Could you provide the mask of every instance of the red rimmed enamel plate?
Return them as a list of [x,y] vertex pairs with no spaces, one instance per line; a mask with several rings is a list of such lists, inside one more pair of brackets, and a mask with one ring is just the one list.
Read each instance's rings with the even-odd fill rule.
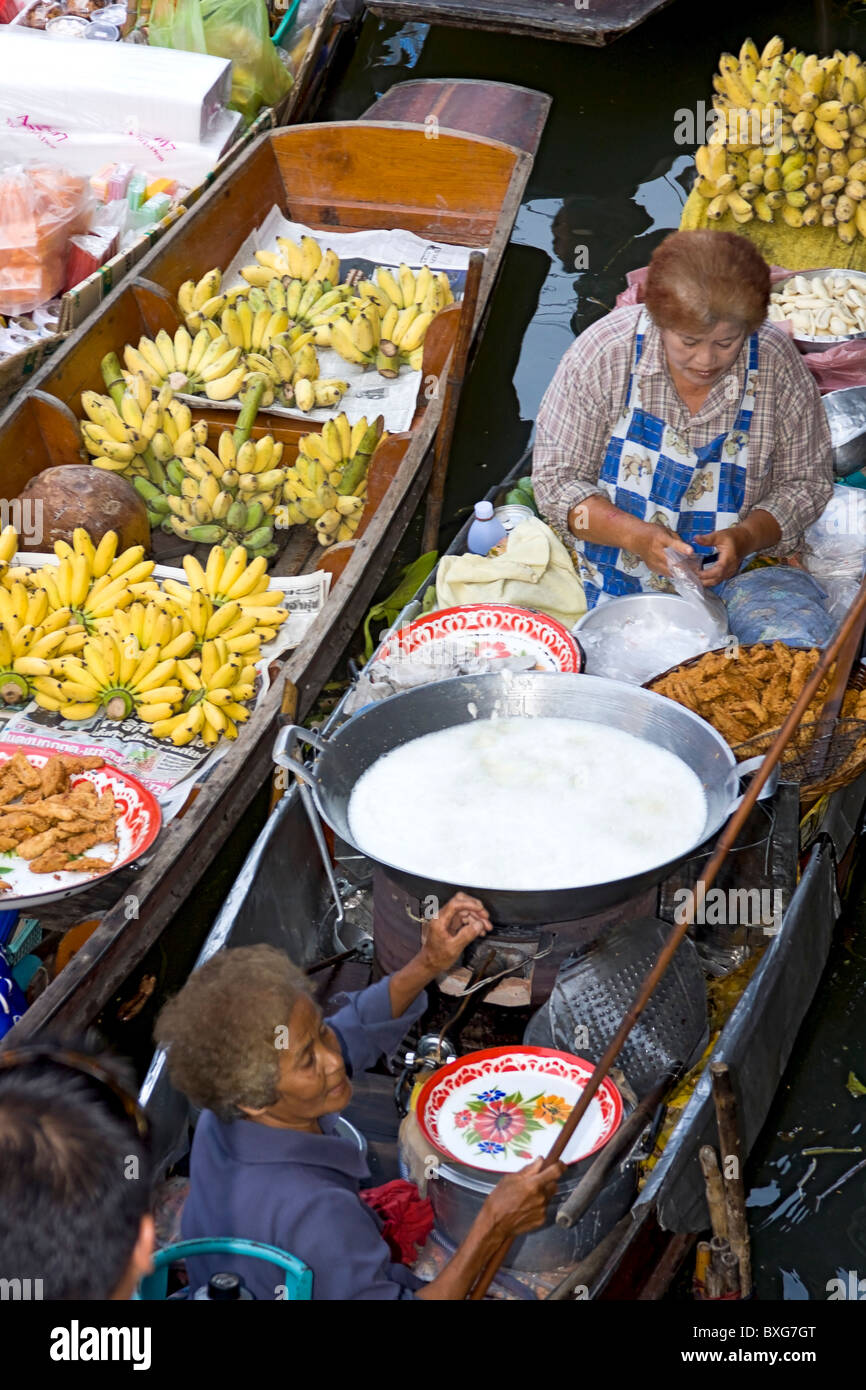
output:
[[419,657],[432,666],[442,665],[444,677],[453,668],[456,658],[478,656],[496,657],[533,656],[537,670],[576,673],[581,672],[581,656],[576,640],[561,623],[546,615],[508,605],[474,604],[445,609],[416,619],[404,630],[396,634],[380,651],[379,657]]
[[[0,851],[0,879],[11,887],[0,893],[0,910],[33,906],[76,893],[134,861],[152,845],[160,830],[161,814],[157,799],[138,780],[107,764],[101,768],[74,774],[70,779],[70,787],[90,780],[99,795],[109,790],[113,793],[119,813],[116,825],[117,842],[94,846],[81,857],[82,870],[40,874],[31,871],[27,862],[13,853]],[[41,768],[55,753],[40,751],[27,745],[0,742],[0,765],[20,752],[37,768]],[[112,868],[99,872],[88,872],[85,865],[88,857],[112,861]],[[19,809],[17,804],[6,809]]]
[[[515,1172],[535,1158],[548,1153],[559,1131],[594,1070],[592,1063],[568,1053],[540,1047],[515,1046],[487,1049],[466,1056],[436,1072],[423,1087],[417,1101],[417,1119],[427,1140],[447,1157],[462,1164],[494,1172]],[[562,1156],[565,1163],[574,1163],[603,1147],[621,1123],[623,1111],[621,1095],[612,1080],[604,1080]]]

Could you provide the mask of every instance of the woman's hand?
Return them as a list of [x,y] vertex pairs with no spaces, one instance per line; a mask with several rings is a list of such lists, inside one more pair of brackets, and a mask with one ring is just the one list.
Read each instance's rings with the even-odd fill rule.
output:
[[492,927],[487,911],[479,900],[460,891],[452,897],[428,924],[425,939],[418,953],[404,966],[389,978],[389,990],[393,1017],[400,1017],[418,996],[439,974],[450,969],[459,959],[466,947],[477,938],[488,933]]
[[498,1238],[505,1239],[539,1228],[546,1222],[548,1206],[555,1193],[558,1182],[564,1171],[564,1164],[558,1162],[541,1171],[542,1158],[538,1158],[519,1172],[504,1175],[486,1200],[482,1209],[483,1215],[493,1223]]
[[713,587],[734,576],[738,571],[742,562],[749,550],[748,538],[743,536],[737,525],[695,538],[699,544],[711,546],[717,551],[718,557],[714,563],[703,568],[700,573],[700,581],[704,587]]
[[631,548],[652,572],[670,578],[668,562],[664,553],[668,547],[685,556],[692,556],[694,552],[692,547],[674,532],[657,523],[646,523],[643,527],[637,545]]
[[419,960],[430,973],[431,978],[453,967],[469,944],[492,929],[492,924],[486,909],[480,901],[463,892],[459,892],[442,907],[437,916],[430,920],[424,942],[419,953]]

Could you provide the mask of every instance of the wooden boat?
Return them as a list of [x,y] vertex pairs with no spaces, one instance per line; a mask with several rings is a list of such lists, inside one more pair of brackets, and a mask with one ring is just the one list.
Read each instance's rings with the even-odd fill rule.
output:
[[395,21],[423,21],[431,24],[481,30],[524,37],[572,42],[595,46],[608,44],[636,27],[671,0],[562,0],[505,0],[495,4],[485,0],[370,0],[366,8],[383,18]]
[[[101,388],[99,363],[105,353],[164,327],[173,332],[180,320],[174,296],[181,281],[226,264],[273,204],[314,228],[403,228],[440,240],[487,248],[473,331],[478,333],[527,180],[550,98],[523,89],[476,83],[479,102],[471,134],[441,126],[433,140],[424,125],[381,120],[376,110],[360,122],[306,125],[266,133],[221,177],[138,268],[138,277],[112,292],[95,318],[78,330],[33,378],[32,389],[0,418],[0,447],[7,495],[14,496],[28,479],[49,465],[81,462],[73,415],[83,388]],[[95,888],[44,916],[43,926],[58,929],[105,911],[100,927],[7,1036],[12,1042],[52,1026],[78,1027],[92,1020],[160,934],[204,874],[268,774],[272,736],[286,688],[301,718],[311,706],[369,605],[426,485],[442,404],[440,395],[421,392],[410,431],[390,437],[377,455],[370,477],[370,506],[354,541],[321,560],[321,549],[299,527],[273,565],[275,573],[294,574],[325,564],[334,578],[326,606],[286,661],[257,712],[182,813],[164,828],[151,859],[132,876],[114,876],[107,901]],[[425,377],[445,374],[462,308],[451,304],[431,327],[425,350]],[[513,145],[480,134],[485,103],[494,122],[511,93],[528,115],[522,130],[512,124]],[[273,432],[287,444],[288,457],[311,422],[261,412],[254,432]],[[447,112],[450,83],[428,82],[425,95]],[[233,422],[231,411],[206,411],[212,429]],[[155,544],[157,559],[171,560],[161,536]],[[137,900],[134,917],[126,900],[131,891]]]
[[[661,1299],[708,1222],[698,1153],[702,1144],[717,1142],[708,1068],[710,1061],[727,1061],[740,1086],[744,1152],[748,1154],[760,1133],[828,956],[841,893],[849,873],[866,804],[865,776],[828,798],[800,825],[797,788],[787,784],[776,795],[769,862],[763,865],[764,844],[740,862],[739,881],[780,891],[784,908],[781,923],[719,1035],[695,1089],[646,1184],[587,1280],[590,1297],[608,1300]],[[198,965],[222,948],[266,942],[282,949],[316,976],[321,1000],[343,989],[360,989],[370,980],[370,965],[362,948],[354,962],[341,962],[338,953],[357,944],[373,922],[369,888],[350,858],[336,863],[336,886],[352,908],[338,935],[334,929],[333,882],[296,788],[290,789],[277,804],[248,857],[199,956]],[[355,1094],[346,1117],[367,1135],[375,1181],[397,1177],[397,1119],[393,1078],[369,1073],[354,1080]],[[187,1104],[169,1084],[163,1053],[155,1054],[140,1094],[153,1122],[158,1161],[163,1170],[186,1152],[192,1120]],[[659,915],[669,917],[675,889],[686,880],[675,875],[659,889]],[[528,470],[525,457],[487,497],[499,502],[510,481]],[[420,610],[420,591],[393,625],[409,621]],[[465,551],[468,522],[451,546],[451,554]],[[339,707],[322,732],[336,728],[341,718]]]

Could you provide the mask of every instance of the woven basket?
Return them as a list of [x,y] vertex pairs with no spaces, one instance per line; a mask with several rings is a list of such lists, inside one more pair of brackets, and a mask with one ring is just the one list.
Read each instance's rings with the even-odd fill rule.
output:
[[[811,804],[822,796],[849,784],[866,771],[866,720],[839,716],[835,721],[809,721],[801,724],[797,734],[782,755],[779,768],[782,781],[799,784],[801,803]],[[767,753],[779,732],[779,727],[762,731],[742,743],[730,745],[738,762]],[[695,667],[708,653],[703,654],[676,665],[645,683],[645,688],[654,691],[657,685],[667,677]],[[866,688],[866,671],[858,664],[846,688],[860,691]],[[754,646],[770,645],[763,643]]]

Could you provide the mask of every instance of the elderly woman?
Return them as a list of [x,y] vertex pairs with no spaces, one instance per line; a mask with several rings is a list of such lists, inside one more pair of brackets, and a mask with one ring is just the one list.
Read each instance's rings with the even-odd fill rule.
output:
[[[182,1220],[183,1238],[234,1236],[267,1242],[293,1254],[312,1268],[314,1300],[463,1299],[502,1240],[541,1225],[563,1169],[559,1163],[539,1173],[541,1159],[502,1179],[484,1205],[466,1239],[439,1275],[425,1285],[402,1265],[393,1264],[378,1216],[359,1199],[359,1188],[371,1175],[357,1146],[339,1133],[335,1121],[352,1097],[351,1077],[394,1049],[426,1006],[425,987],[441,972],[452,968],[469,942],[491,930],[486,911],[478,900],[458,893],[430,923],[421,952],[402,969],[347,999],[327,1023],[313,1000],[306,976],[279,951],[264,945],[221,952],[196,971],[159,1017],[155,1036],[167,1048],[171,1080],[202,1110],[191,1154],[191,1185]],[[272,1267],[250,1259],[231,1262],[257,1299],[274,1299],[278,1275]],[[190,1283],[202,1285],[221,1266],[218,1258],[188,1260]]]
[[833,489],[831,442],[817,387],[791,339],[765,320],[770,290],[770,270],[753,245],[742,236],[702,230],[678,232],[665,239],[652,256],[645,284],[645,305],[619,308],[586,330],[565,354],[539,409],[532,478],[540,510],[557,529],[573,535],[589,608],[605,598],[669,586],[666,547],[686,556],[716,554],[702,569],[701,581],[708,588],[732,577],[752,553],[786,557],[798,549],[804,529],[824,510]]

